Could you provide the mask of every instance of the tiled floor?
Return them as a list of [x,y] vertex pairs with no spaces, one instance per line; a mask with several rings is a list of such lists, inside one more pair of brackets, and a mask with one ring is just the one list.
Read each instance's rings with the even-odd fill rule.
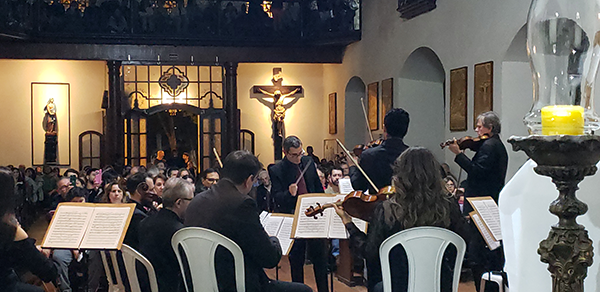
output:
[[[29,236],[37,240],[37,244],[40,244],[47,228],[48,224],[43,216],[35,222],[28,232]],[[350,287],[334,278],[334,286],[333,290],[336,292],[366,292],[367,288],[363,286]],[[280,266],[279,273],[279,280],[286,281],[290,281],[291,279],[289,268],[289,263],[287,257],[283,257],[279,265]],[[308,265],[305,268],[305,276],[306,284],[308,285],[316,292],[316,286],[312,266]],[[463,283],[460,283],[459,292],[474,292],[475,288],[472,282],[467,282]],[[271,269],[266,271],[270,278],[275,279],[276,275],[275,269]]]

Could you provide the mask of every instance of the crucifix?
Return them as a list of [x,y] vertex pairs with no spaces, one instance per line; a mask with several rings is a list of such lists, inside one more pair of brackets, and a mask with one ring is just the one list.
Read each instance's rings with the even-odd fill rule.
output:
[[258,99],[263,104],[271,109],[272,135],[274,150],[274,159],[278,160],[282,159],[283,140],[285,136],[285,126],[284,121],[286,111],[302,97],[303,97],[303,87],[299,85],[282,85],[283,79],[281,71],[281,68],[273,68],[273,77],[271,81],[274,85],[264,86],[258,85],[252,87],[250,97]]

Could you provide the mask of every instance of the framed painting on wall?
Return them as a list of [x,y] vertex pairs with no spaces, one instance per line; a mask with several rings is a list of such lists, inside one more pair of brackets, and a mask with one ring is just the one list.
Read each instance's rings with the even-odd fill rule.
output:
[[368,96],[368,117],[369,127],[371,131],[375,131],[379,129],[379,98],[378,100],[379,91],[378,82],[374,82],[369,84],[367,88]]
[[337,132],[337,93],[333,92],[335,93],[330,93],[328,98],[329,112],[329,134],[336,134]]
[[489,111],[493,111],[493,61],[483,62],[485,63],[476,64],[474,68],[474,111],[473,115],[474,119],[474,125],[476,124],[476,120],[479,114]]
[[336,161],[336,155],[342,152],[342,151],[337,143],[336,139],[325,139],[324,142],[324,158],[328,161]]
[[381,108],[382,106],[381,115],[381,123],[383,127],[383,123],[386,113],[393,108],[393,78],[388,78],[390,79],[386,79],[381,82]]
[[60,166],[71,166],[70,101],[70,83],[49,83],[33,82],[31,85],[31,105],[32,165],[37,166],[46,164]]
[[467,67],[450,70],[450,131],[467,131]]

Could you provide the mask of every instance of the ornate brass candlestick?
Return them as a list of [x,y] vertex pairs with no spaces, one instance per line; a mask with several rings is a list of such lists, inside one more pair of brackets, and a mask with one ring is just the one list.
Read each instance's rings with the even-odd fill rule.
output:
[[588,209],[587,205],[576,198],[575,194],[579,183],[587,176],[595,174],[597,170],[596,165],[600,159],[600,136],[583,135],[579,136],[539,136],[533,135],[526,137],[512,137],[507,141],[512,144],[514,151],[522,150],[538,164],[534,169],[537,174],[551,177],[559,192],[559,197],[550,204],[550,212],[559,218],[558,224],[553,225],[548,238],[540,242],[538,253],[541,257],[541,261],[549,264],[548,270],[552,273],[552,292],[578,292],[583,291],[583,283],[587,273],[587,268],[593,264],[593,249],[592,242],[585,227],[577,223],[576,217],[585,214]]

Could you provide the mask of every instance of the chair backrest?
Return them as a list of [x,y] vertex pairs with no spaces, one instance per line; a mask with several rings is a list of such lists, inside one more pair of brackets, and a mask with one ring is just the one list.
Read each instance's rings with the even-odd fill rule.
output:
[[[109,286],[109,292],[125,292],[125,288],[123,284],[117,262],[117,252],[113,250],[114,251],[109,251],[99,250],[105,271]],[[106,256],[107,252],[110,256],[110,266]],[[114,272],[115,278],[113,278],[113,273],[110,271]]]
[[[238,292],[245,292],[244,260],[242,250],[236,243],[224,236],[218,233],[208,229],[196,227],[189,227],[178,230],[172,237],[172,246],[179,262],[187,292],[195,292],[204,291],[217,292],[219,291],[217,283],[215,267],[215,254],[218,246],[222,246],[230,251],[234,259],[236,288]],[[183,259],[184,254],[188,263],[191,276],[191,281],[193,288],[188,286],[188,279],[186,279],[185,265]]]
[[441,270],[444,253],[451,242],[457,249],[456,261],[454,266],[453,283],[452,292],[458,292],[458,287],[462,263],[466,248],[466,244],[462,238],[453,232],[446,229],[435,227],[415,227],[399,232],[386,239],[380,247],[380,258],[382,267],[383,287],[385,292],[392,292],[390,264],[389,257],[390,252],[396,245],[400,244],[404,247],[408,261],[408,288],[407,292],[416,292],[423,291],[440,292],[441,278]]
[[124,263],[128,279],[132,292],[142,291],[140,287],[139,282],[137,275],[137,267],[136,263],[139,262],[143,264],[146,269],[148,276],[150,287],[150,292],[159,292],[158,287],[156,276],[154,269],[150,261],[138,252],[129,246],[123,243],[121,250]]
[[[132,292],[141,292],[137,275],[137,271],[136,262],[138,261],[144,265],[148,274],[148,278],[150,283],[150,292],[159,292],[155,272],[150,262],[143,256],[132,248],[125,244],[123,244],[121,250],[121,254],[127,275],[128,282]],[[118,251],[114,250],[109,251],[100,251],[100,253],[109,285],[109,292],[126,292],[121,275],[121,268],[119,270]],[[110,265],[107,260],[106,253],[110,254]],[[114,272],[115,278],[112,277]]]

